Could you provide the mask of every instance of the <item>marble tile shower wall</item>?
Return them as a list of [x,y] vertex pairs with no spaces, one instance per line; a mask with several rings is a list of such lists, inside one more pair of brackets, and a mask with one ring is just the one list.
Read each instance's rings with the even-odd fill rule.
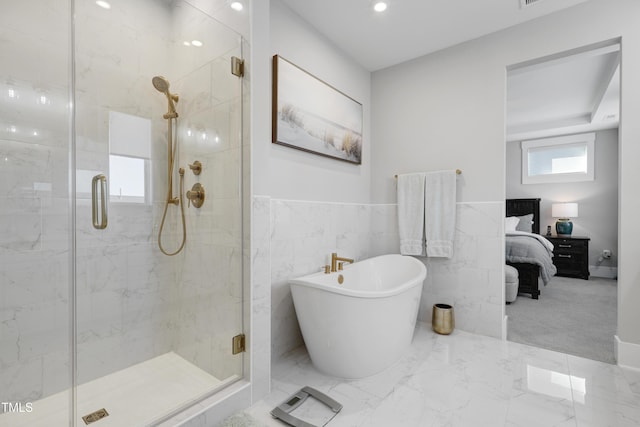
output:
[[[277,200],[273,199],[270,206],[271,224],[270,250],[271,254],[272,318],[272,355],[274,360],[303,343],[296,317],[288,282],[290,278],[318,271],[327,261],[328,254],[337,250],[340,254],[357,260],[387,253],[398,253],[397,208],[395,204],[381,205],[329,203]],[[501,219],[504,206],[501,202],[491,203],[459,203],[457,210],[457,225],[455,237],[455,253],[452,259],[446,260],[421,258],[427,267],[428,273],[423,289],[419,319],[430,323],[433,303],[449,303],[454,305],[457,327],[463,330],[496,337],[502,335],[502,269],[504,253],[500,248]]]
[[[87,40],[83,52],[87,72],[80,75],[78,89],[87,99],[85,107],[88,116],[78,120],[85,127],[89,150],[85,167],[92,170],[92,162],[108,161],[108,112],[112,110],[152,119],[152,206],[111,205],[111,236],[88,228],[89,259],[77,262],[98,273],[102,268],[110,274],[105,292],[93,290],[93,280],[87,280],[87,298],[102,305],[84,313],[79,310],[80,337],[78,346],[80,383],[169,351],[174,351],[212,374],[225,378],[238,370],[238,359],[230,359],[230,337],[239,332],[241,309],[241,247],[240,151],[241,101],[237,87],[240,81],[229,73],[231,55],[241,56],[238,36],[184,2],[145,1],[128,3],[128,11],[116,19],[104,17],[92,9],[85,24],[87,29],[105,27],[104,39]],[[164,75],[170,83],[170,91],[181,96],[176,105],[179,114],[174,140],[178,145],[175,169],[185,168],[184,192],[198,181],[206,188],[206,200],[203,208],[185,207],[187,242],[184,251],[173,257],[162,255],[157,248],[157,237],[167,192],[167,122],[162,117],[167,107],[165,96],[153,88],[151,80],[154,75]],[[182,239],[180,209],[170,205],[163,235],[163,244],[170,253],[178,248]],[[196,177],[187,166],[197,160],[203,163],[203,173]],[[186,46],[182,42],[197,39],[203,43],[202,47]],[[178,178],[174,171],[174,196],[178,195]]]
[[[177,259],[165,259],[156,248],[156,235],[167,184],[166,122],[161,118],[166,109],[166,99],[152,87],[151,78],[168,70],[168,49],[171,45],[168,31],[171,21],[171,11],[160,3],[144,0],[108,10],[102,9],[89,2],[77,3],[75,24],[76,32],[76,164],[79,171],[87,170],[88,179],[95,173],[109,171],[109,112],[114,111],[151,120],[151,203],[121,203],[113,200],[109,201],[109,225],[104,231],[92,228],[89,194],[82,194],[83,181],[78,183],[79,190],[76,214],[77,252],[77,344],[78,382],[83,383],[169,351],[172,345],[171,325],[175,323],[174,303]],[[170,220],[165,227],[175,229]]]
[[227,51],[206,64],[199,64],[176,81],[176,87],[183,99],[192,99],[182,106],[183,117],[180,127],[180,164],[186,168],[196,160],[202,163],[202,173],[197,176],[188,171],[185,176],[185,191],[198,181],[204,186],[206,193],[205,203],[199,209],[192,207],[186,210],[188,243],[178,274],[177,320],[175,334],[175,350],[183,357],[222,380],[231,374],[241,372],[242,357],[231,357],[231,338],[241,332],[242,318],[242,212],[241,185],[242,133],[240,80],[230,73],[232,56],[241,57],[241,49],[236,38],[225,43]]

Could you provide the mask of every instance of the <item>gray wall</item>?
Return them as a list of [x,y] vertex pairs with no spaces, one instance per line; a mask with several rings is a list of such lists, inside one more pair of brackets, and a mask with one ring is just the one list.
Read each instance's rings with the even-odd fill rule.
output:
[[[547,225],[551,225],[553,234],[555,234],[555,218],[551,218],[551,204],[557,202],[577,202],[579,206],[579,217],[572,220],[574,227],[573,235],[590,237],[589,265],[592,274],[609,277],[611,273],[615,275],[615,268],[618,264],[617,252],[618,240],[618,129],[613,129],[596,132],[595,149],[595,181],[549,184],[531,184],[523,185],[521,177],[522,169],[520,142],[507,142],[506,147],[506,198],[522,198],[537,197],[541,198],[541,234],[545,234]],[[612,259],[597,262],[604,249],[613,250]]]

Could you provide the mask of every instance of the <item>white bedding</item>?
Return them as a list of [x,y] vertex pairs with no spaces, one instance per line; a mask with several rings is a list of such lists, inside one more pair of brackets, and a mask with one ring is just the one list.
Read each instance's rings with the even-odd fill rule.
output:
[[505,233],[505,249],[506,261],[513,263],[526,263],[540,265],[540,275],[545,285],[550,281],[552,277],[556,274],[557,270],[552,260],[553,254],[553,244],[544,237],[534,233],[514,231]]
[[548,240],[542,236],[538,234],[520,231],[510,231],[505,233],[505,235],[526,235],[536,239],[546,247],[550,253],[552,253],[554,248],[553,244]]

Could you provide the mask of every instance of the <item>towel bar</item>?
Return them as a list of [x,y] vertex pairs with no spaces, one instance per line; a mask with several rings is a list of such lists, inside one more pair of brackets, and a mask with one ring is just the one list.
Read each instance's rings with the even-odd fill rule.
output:
[[[456,173],[457,175],[461,175],[462,174],[462,170],[458,169],[456,169]],[[394,174],[394,178],[398,178],[398,177],[397,173],[395,176]]]

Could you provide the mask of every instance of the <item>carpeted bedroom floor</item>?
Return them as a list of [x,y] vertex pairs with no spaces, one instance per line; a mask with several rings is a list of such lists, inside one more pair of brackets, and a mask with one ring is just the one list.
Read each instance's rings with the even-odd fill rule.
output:
[[543,348],[562,352],[604,362],[615,364],[614,351],[614,336],[616,332],[617,312],[617,280],[592,277],[588,280],[559,277],[554,277],[547,286],[541,287],[541,293],[537,301],[524,294],[519,295],[516,301],[506,306],[506,313],[508,317],[508,340]]

